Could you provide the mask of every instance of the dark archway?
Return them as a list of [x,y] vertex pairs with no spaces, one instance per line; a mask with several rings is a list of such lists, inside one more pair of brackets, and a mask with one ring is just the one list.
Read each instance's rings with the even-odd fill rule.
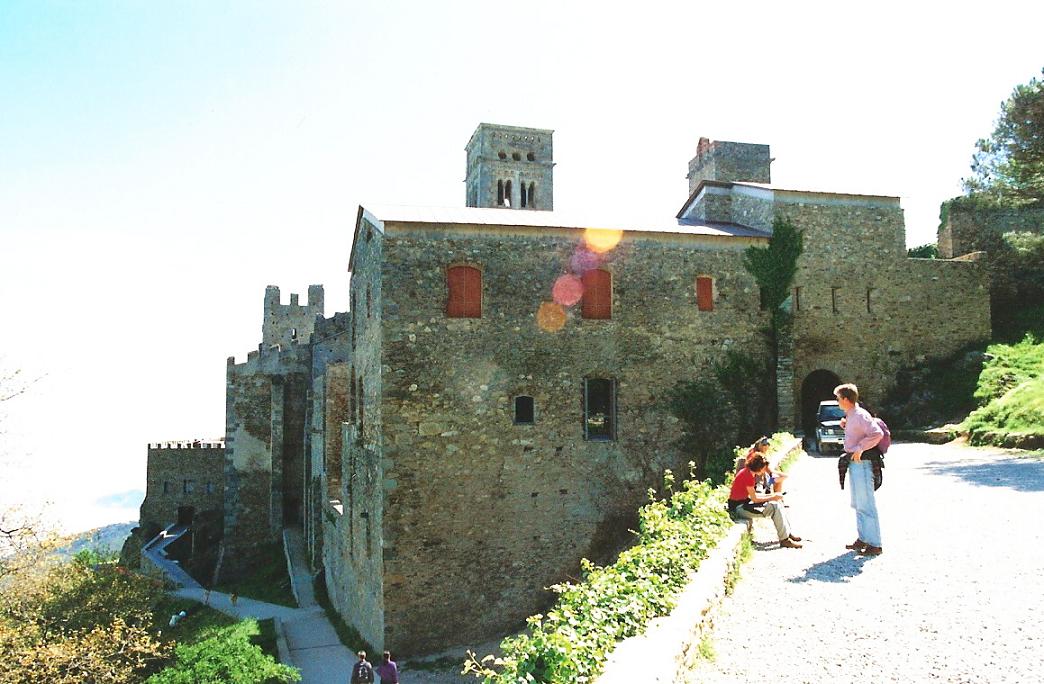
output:
[[808,374],[802,383],[801,394],[801,424],[806,437],[815,437],[816,417],[818,406],[821,401],[834,399],[833,389],[842,383],[836,374],[827,370],[819,369]]

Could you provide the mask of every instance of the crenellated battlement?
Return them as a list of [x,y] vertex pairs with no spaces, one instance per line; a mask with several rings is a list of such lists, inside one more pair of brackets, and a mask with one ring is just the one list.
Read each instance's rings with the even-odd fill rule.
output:
[[262,334],[262,345],[269,347],[276,345],[287,346],[297,343],[306,343],[310,340],[317,318],[324,315],[325,305],[324,289],[322,285],[312,285],[308,286],[307,301],[301,305],[298,293],[291,293],[289,304],[282,304],[280,288],[270,284],[266,289],[264,299]]
[[223,439],[218,440],[214,439],[208,440],[196,439],[191,440],[176,440],[156,442],[150,442],[147,449],[154,450],[169,450],[178,449],[183,450],[206,449],[222,449],[226,446]]

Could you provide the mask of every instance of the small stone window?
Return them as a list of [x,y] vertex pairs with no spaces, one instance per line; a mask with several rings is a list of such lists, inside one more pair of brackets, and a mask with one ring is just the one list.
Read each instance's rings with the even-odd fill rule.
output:
[[482,275],[480,269],[469,266],[454,266],[448,269],[447,278],[448,297],[446,311],[447,317],[460,318],[481,318],[481,305]]
[[528,154],[527,152],[527,161],[531,161],[529,162],[535,161],[535,156],[533,152],[529,152]]
[[366,314],[367,318],[371,318],[371,286],[367,283],[366,294]]
[[831,291],[832,313],[839,313],[839,297],[840,287],[832,287]]
[[169,494],[171,489],[171,483],[168,481],[164,481],[162,484],[162,490],[163,494]]
[[291,330],[291,340],[293,341],[297,341],[298,336],[297,329],[296,327],[292,327]]
[[212,482],[206,482],[205,485],[205,493],[209,495],[214,493],[214,486]]
[[714,281],[712,277],[706,276],[700,276],[696,278],[696,292],[697,306],[699,311],[714,311]]
[[583,290],[581,311],[583,319],[596,319],[607,320],[612,318],[612,278],[610,273],[603,269],[593,269],[588,271],[582,276]]
[[614,441],[616,437],[616,380],[599,378],[584,379],[583,397],[584,415],[584,439],[590,441]]
[[515,397],[514,404],[514,423],[520,425],[529,425],[534,424],[534,400],[532,396],[522,395]]
[[793,288],[793,310],[796,312],[801,310],[801,286],[797,286]]
[[519,152],[513,152],[512,155],[512,159],[515,161],[519,161],[521,160],[521,156]]
[[195,484],[194,480],[183,480],[183,494],[191,494],[194,492]]
[[867,313],[873,313],[872,306],[873,295],[876,289],[873,288],[867,288],[866,293],[866,307]]
[[524,191],[528,194],[528,206],[531,208],[536,208],[535,182],[530,182],[527,191],[524,184],[523,187]]
[[506,160],[507,156],[506,152],[502,151],[498,151],[498,158],[502,160]]

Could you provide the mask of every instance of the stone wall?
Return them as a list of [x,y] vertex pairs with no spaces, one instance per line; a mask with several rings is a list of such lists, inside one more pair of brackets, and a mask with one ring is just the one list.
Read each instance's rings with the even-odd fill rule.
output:
[[327,503],[323,514],[325,579],[332,604],[345,621],[356,628],[367,641],[381,651],[385,643],[384,585],[387,572],[383,532],[383,513],[386,508],[382,418],[382,366],[381,359],[382,313],[384,306],[381,272],[384,235],[365,219],[360,219],[353,246],[351,269],[351,328],[349,332],[348,414],[341,426],[340,487],[339,496]]
[[1040,233],[1044,231],[1044,208],[1006,209],[962,206],[958,203],[948,205],[946,212],[946,222],[939,228],[938,239],[939,257],[946,259],[952,258],[983,249],[983,237],[988,234],[1015,231]]
[[[664,407],[664,397],[678,380],[699,377],[731,348],[764,355],[758,294],[740,261],[743,248],[758,241],[629,232],[604,263],[614,278],[612,320],[582,320],[575,306],[563,330],[545,333],[537,324],[536,313],[557,277],[567,271],[580,237],[578,230],[496,228],[480,233],[386,223],[383,296],[385,478],[390,488],[384,511],[386,648],[405,653],[433,650],[510,631],[552,601],[546,586],[577,574],[581,557],[604,560],[626,543],[647,487],[659,484],[664,467],[684,469],[690,455],[676,451],[677,421]],[[584,440],[582,388],[585,378],[611,378],[617,382],[617,440],[606,442]],[[462,262],[483,270],[483,311],[481,319],[446,318],[446,267]],[[696,310],[695,276],[713,275],[717,300],[713,312]],[[520,394],[535,398],[535,425],[516,425],[513,420],[513,399]]]
[[770,183],[770,149],[768,145],[721,141],[711,141],[706,138],[700,138],[697,154],[689,163],[689,171],[687,175],[690,194],[696,189],[702,181],[744,181],[762,183]]
[[266,348],[276,345],[287,347],[293,344],[309,342],[317,317],[322,317],[324,313],[324,290],[322,285],[311,285],[308,289],[308,299],[306,304],[300,305],[297,293],[290,294],[290,304],[281,304],[280,288],[276,286],[268,286],[265,293],[262,329],[262,345]]
[[348,369],[351,317],[350,312],[341,312],[328,319],[318,319],[312,339],[311,391],[309,397],[307,421],[309,428],[306,434],[305,538],[312,570],[322,566],[322,511],[330,501],[340,499],[341,475],[341,423],[348,419]]
[[[811,372],[822,369],[835,373],[842,382],[855,382],[871,404],[880,401],[894,382],[897,369],[925,356],[942,356],[990,336],[988,278],[982,264],[971,261],[906,259],[903,217],[897,201],[866,199],[855,205],[825,204],[822,197],[776,194],[775,212],[790,218],[805,233],[805,250],[794,282],[799,294],[791,301],[794,313],[794,406],[801,407],[802,384]],[[791,424],[780,427],[801,427],[800,410]]]
[[192,507],[194,515],[206,512],[219,514],[223,508],[225,448],[221,442],[187,441],[181,442],[150,444],[148,448],[146,495],[140,509],[140,525],[144,534],[150,537],[178,520],[179,507]]
[[306,405],[311,365],[310,346],[294,345],[282,351],[275,349],[249,353],[247,362],[238,365],[229,357],[226,380],[226,438],[224,524],[224,552],[221,570],[223,578],[233,577],[248,570],[263,547],[280,539],[285,520],[300,523],[304,496],[304,438]]

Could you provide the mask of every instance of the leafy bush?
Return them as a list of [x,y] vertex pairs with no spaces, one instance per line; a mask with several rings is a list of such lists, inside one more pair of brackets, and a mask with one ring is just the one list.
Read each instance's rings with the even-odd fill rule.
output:
[[[650,502],[640,509],[636,545],[623,552],[612,566],[598,567],[585,560],[581,562],[582,580],[552,586],[559,598],[546,615],[535,615],[528,619],[526,632],[502,641],[503,657],[486,656],[480,660],[471,651],[463,671],[483,679],[486,684],[517,684],[525,682],[587,683],[601,671],[606,658],[620,640],[642,633],[651,619],[668,614],[674,607],[677,594],[732,523],[724,505],[729,494],[728,483],[714,487],[709,481],[687,480],[676,490],[674,475],[668,470],[664,476],[665,499],[656,499],[653,489],[649,490]],[[690,475],[694,475],[695,464],[690,462]],[[777,435],[777,443],[782,443],[784,435]]]
[[938,248],[936,243],[928,243],[913,248],[909,248],[907,252],[908,257],[915,258],[936,259],[939,257]]
[[961,428],[967,430],[974,443],[993,443],[1014,446],[1031,446],[1044,439],[1044,342],[1038,342],[1030,335],[1016,345],[994,344],[987,349],[988,359],[981,374],[975,395],[982,405],[968,416]]
[[732,469],[731,446],[737,443],[748,443],[766,433],[772,418],[760,410],[771,404],[772,387],[768,380],[770,376],[764,363],[748,355],[730,351],[723,362],[715,366],[713,378],[678,381],[667,396],[667,407],[680,421],[681,434],[677,443],[682,452],[694,455],[696,477],[709,478],[716,483],[723,482],[723,474]]
[[4,590],[0,608],[0,681],[13,683],[46,682],[57,684],[88,682],[119,684],[137,682],[162,665],[169,654],[170,646],[161,641],[153,631],[153,611],[163,597],[162,584],[125,569],[90,551],[83,551],[70,562],[56,566],[43,573],[22,576]]
[[[300,673],[294,668],[277,663],[258,646],[251,643],[249,637],[241,630],[229,630],[195,643],[178,645],[175,650],[176,663],[146,680],[147,684],[223,684],[229,682],[248,682],[279,683],[300,681]],[[256,631],[257,625],[251,621],[243,621],[248,624],[252,623]]]

